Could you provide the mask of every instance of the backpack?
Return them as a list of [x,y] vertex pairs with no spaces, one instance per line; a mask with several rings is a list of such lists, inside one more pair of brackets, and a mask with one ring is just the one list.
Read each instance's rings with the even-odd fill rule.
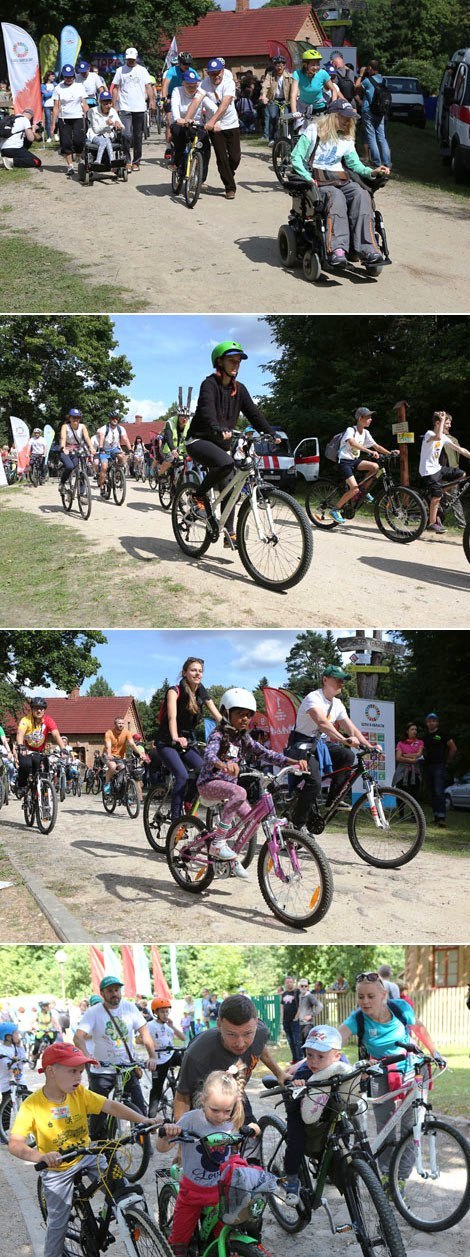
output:
[[370,111],[376,118],[388,117],[390,112],[392,98],[390,90],[383,81],[379,82],[371,75],[370,81],[374,89],[372,98],[370,104]]
[[[160,726],[167,717],[167,699],[166,694],[161,703],[159,710],[157,719]],[[180,687],[176,686],[177,699],[179,698],[180,692]]]
[[337,76],[338,80],[338,85],[343,96],[349,103],[353,101],[355,90],[354,77],[353,72],[346,68],[343,74],[338,72]]
[[10,138],[16,118],[14,115],[5,115],[0,118],[0,144]]
[[[404,1078],[413,1073],[413,1067],[407,1068],[404,1074],[398,1071],[395,1063],[391,1063],[386,1066],[388,1087],[389,1091],[393,1093],[395,1099],[401,1098],[406,1094],[399,1089],[403,1084]],[[367,1059],[367,1053],[363,1043],[364,1028],[365,1026],[363,1010],[359,1008],[356,1012],[358,1046],[359,1050],[359,1059]],[[406,1020],[405,1015],[396,1000],[387,1000],[387,1006],[390,1011],[397,1019],[401,1021],[407,1031],[409,1023]]]
[[[337,463],[338,461],[339,451],[344,433],[344,430],[332,436],[325,447],[324,456],[331,461]],[[353,430],[357,433],[357,427]]]

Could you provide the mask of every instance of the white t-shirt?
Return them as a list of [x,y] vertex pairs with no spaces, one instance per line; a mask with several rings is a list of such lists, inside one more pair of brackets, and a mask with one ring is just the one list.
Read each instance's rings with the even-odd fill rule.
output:
[[143,112],[147,109],[146,88],[150,78],[148,70],[144,66],[137,64],[131,68],[126,64],[117,69],[111,86],[119,87],[119,110],[123,112]]
[[16,1050],[14,1045],[7,1044],[2,1041],[0,1044],[0,1091],[2,1094],[10,1089],[11,1084],[10,1063],[16,1055]]
[[13,123],[12,131],[9,137],[1,143],[1,152],[5,154],[9,150],[16,150],[23,146],[24,134],[32,125],[32,119],[25,116],[18,116]]
[[115,1026],[104,1004],[95,1005],[88,1009],[81,1019],[77,1029],[87,1031],[92,1037],[94,1046],[93,1053],[102,1064],[127,1064],[129,1060],[124,1043],[125,1041],[133,1058],[135,1053],[134,1042],[134,1033],[141,1029],[146,1023],[141,1013],[133,1002],[122,999],[117,1007],[112,1009],[112,1015],[117,1025]]
[[31,438],[29,445],[30,451],[30,455],[35,455],[41,457],[45,457],[46,451],[46,444],[43,438]]
[[70,85],[66,85],[62,80],[54,89],[53,98],[54,102],[59,101],[59,116],[61,120],[81,119],[83,116],[82,101],[86,99],[87,94],[82,84],[74,80]]
[[440,471],[441,467],[439,460],[441,452],[445,445],[453,443],[448,436],[444,434],[437,438],[433,429],[429,429],[425,434],[422,442],[420,455],[419,472],[419,476],[433,475]]
[[372,447],[375,443],[368,430],[365,428],[361,434],[354,425],[350,425],[343,433],[338,455],[338,462],[342,459],[357,459],[361,457],[360,451],[356,450],[349,442],[350,437],[365,449]]
[[93,71],[89,71],[86,75],[76,75],[76,81],[83,85],[87,97],[97,97],[101,88],[105,87],[104,79],[97,73]]
[[124,433],[124,429],[121,425],[117,425],[113,430],[112,425],[106,424],[97,429],[97,436],[103,435],[104,439],[104,449],[120,449],[120,438]]
[[172,1054],[173,1050],[175,1034],[173,1028],[166,1023],[162,1023],[156,1020],[153,1020],[147,1023],[148,1028],[156,1047],[158,1064],[162,1064],[169,1060]]
[[222,131],[239,127],[239,119],[235,106],[236,86],[233,76],[229,70],[224,70],[222,81],[215,88],[209,76],[202,80],[197,97],[203,101],[204,107],[208,116],[212,115],[216,112],[224,97],[229,96],[233,98],[217,125]]
[[325,717],[333,724],[347,716],[346,708],[340,699],[335,697],[331,700],[326,697],[322,689],[318,689],[309,693],[302,702],[297,712],[296,727],[296,732],[302,735],[313,737],[319,732],[317,722],[307,714],[314,708],[320,710]]
[[100,108],[97,105],[88,112],[87,119],[89,123],[87,134],[87,139],[93,139],[95,136],[104,134],[111,137],[113,130],[113,126],[117,125],[118,129],[123,129],[117,111],[111,106],[107,115],[103,114]]
[[[194,102],[194,95],[187,94],[184,85],[174,88],[171,97],[171,108],[172,120],[174,121],[185,117],[189,107]],[[194,122],[201,122],[201,117],[202,101],[197,109],[193,119]]]

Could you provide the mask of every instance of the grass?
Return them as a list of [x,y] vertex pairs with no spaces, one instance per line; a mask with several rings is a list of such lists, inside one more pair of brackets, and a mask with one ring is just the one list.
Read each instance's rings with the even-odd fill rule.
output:
[[83,534],[64,528],[57,530],[55,523],[43,521],[9,505],[7,499],[2,510],[2,547],[0,556],[1,622],[4,626],[29,624],[45,627],[60,624],[80,627],[101,624],[117,628],[125,622],[139,622],[143,627],[154,626],[158,596],[158,622],[161,627],[173,627],[179,624],[178,605],[185,588],[170,578],[158,576],[159,566],[156,562],[150,579],[147,565],[139,565],[128,555],[119,553],[98,555],[95,547]]

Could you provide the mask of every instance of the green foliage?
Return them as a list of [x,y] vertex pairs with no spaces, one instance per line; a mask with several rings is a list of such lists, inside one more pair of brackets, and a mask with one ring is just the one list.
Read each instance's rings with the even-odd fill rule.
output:
[[161,704],[170,685],[168,678],[164,678],[163,682],[154,693],[149,703],[141,699],[137,703],[137,707],[144,732],[145,740],[149,741],[154,739],[158,724],[158,715]]
[[50,423],[57,433],[68,409],[73,406],[82,409],[85,422],[92,434],[103,421],[116,401],[121,415],[125,414],[127,398],[117,391],[129,384],[133,377],[132,365],[125,355],[117,353],[118,343],[114,336],[112,320],[107,316],[25,316],[3,317],[0,328],[0,441],[11,440],[9,415],[17,415],[29,425]]
[[51,32],[58,37],[63,24],[73,20],[82,39],[82,53],[94,54],[112,48],[122,53],[128,45],[136,45],[140,54],[156,60],[159,49],[159,32],[172,36],[178,27],[194,24],[208,12],[216,7],[211,0],[135,0],[130,8],[126,0],[117,0],[110,6],[107,0],[98,0],[93,4],[81,8],[74,19],[67,0],[34,0],[26,0],[19,12],[15,0],[4,0],[2,8],[2,20],[18,22],[38,40],[42,34]]
[[[0,990],[3,996],[14,997],[31,994],[49,994],[58,998],[61,996],[61,970],[55,958],[58,947],[43,945],[10,946],[0,946]],[[68,946],[62,949],[68,958],[64,966],[64,977],[66,997],[73,1000],[91,992],[91,981],[89,951],[88,947],[78,946]]]
[[104,677],[98,676],[90,685],[87,691],[87,697],[113,697],[115,693]]
[[4,675],[20,689],[23,685],[30,687],[54,685],[58,688],[68,690],[81,684],[85,678],[93,675],[99,670],[99,662],[92,653],[93,646],[107,642],[105,635],[98,631],[45,630],[37,631],[1,630],[0,635],[0,675]]
[[311,690],[320,685],[323,668],[329,664],[341,665],[342,659],[341,655],[337,648],[333,634],[328,630],[324,634],[311,630],[299,633],[294,644],[289,653],[286,663],[286,668],[290,688],[303,697]]
[[446,56],[442,56],[436,61],[428,61],[423,58],[404,58],[391,66],[391,73],[404,76],[417,78],[422,89],[427,95],[436,95],[438,91],[447,60]]
[[424,718],[427,712],[434,709],[439,714],[443,730],[453,737],[458,747],[458,754],[451,767],[451,773],[457,776],[470,767],[470,719],[466,682],[470,668],[470,642],[468,633],[456,631],[413,630],[401,632],[398,637],[407,644],[409,652],[404,665],[398,674],[395,692],[397,733],[401,733],[407,721],[416,720],[421,732],[425,731]]
[[437,63],[442,57],[446,58],[457,48],[468,45],[470,38],[470,22],[466,0],[456,0],[450,5],[448,0],[416,0],[411,7],[408,0],[366,0],[366,4],[352,13],[351,43],[358,46],[360,64],[364,64],[371,58],[378,58],[384,70],[390,72],[397,62],[418,58],[430,63]]

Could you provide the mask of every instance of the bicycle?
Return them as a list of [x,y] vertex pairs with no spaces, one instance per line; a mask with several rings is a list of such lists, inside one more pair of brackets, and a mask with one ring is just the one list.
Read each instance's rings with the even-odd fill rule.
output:
[[[168,833],[174,823],[171,813],[171,804],[174,781],[173,774],[162,766],[161,780],[149,789],[145,800],[143,814],[145,834],[151,847],[160,854],[166,854],[166,841]],[[243,867],[248,868],[256,854],[256,832],[248,841],[242,860]],[[220,811],[220,806],[213,808],[206,808],[206,826],[208,830],[213,828]],[[191,804],[185,804],[190,816],[197,816],[202,804],[197,793]],[[248,778],[252,775],[241,769],[237,782],[242,786],[249,784]],[[198,775],[198,769],[189,769],[188,788],[193,785]]]
[[[437,513],[437,521],[444,525],[448,515],[452,516],[454,521],[460,528],[464,529],[466,524],[466,512],[464,508],[468,500],[466,496],[470,482],[470,473],[462,475],[460,479],[441,483],[439,487],[444,491],[439,501]],[[424,491],[418,489],[423,497],[428,515],[432,492],[431,488],[427,487]],[[465,499],[464,506],[461,499]]]
[[203,158],[202,153],[203,141],[206,136],[205,128],[199,124],[192,123],[187,126],[187,138],[181,162],[172,172],[171,184],[173,195],[178,196],[182,189],[187,208],[192,209],[196,204],[200,194],[203,178]]
[[[396,484],[391,471],[391,465],[396,455],[379,455],[376,469],[362,480],[356,496],[348,501],[341,509],[346,519],[353,519],[369,494],[374,495],[374,517],[378,528],[386,538],[399,543],[409,543],[420,537],[427,523],[427,511],[423,500],[416,491],[407,486]],[[341,494],[338,483],[329,477],[322,476],[311,483],[307,493],[305,505],[308,517],[317,529],[332,530],[340,525],[330,516]]]
[[0,810],[4,805],[8,806],[10,790],[10,776],[8,766],[8,761],[0,748]]
[[[426,821],[423,811],[413,796],[396,786],[379,785],[373,769],[380,757],[380,751],[356,751],[357,762],[348,769],[343,769],[348,775],[337,796],[322,814],[315,804],[311,806],[306,825],[309,833],[317,837],[329,825],[349,790],[361,776],[365,788],[353,804],[347,819],[349,841],[356,855],[372,866],[386,869],[399,868],[411,861],[421,851],[426,835]],[[276,806],[289,820],[297,800],[296,789],[292,791],[280,774],[274,782],[273,795]],[[312,743],[303,743],[300,735],[295,747],[306,756],[311,752]],[[310,781],[309,774],[302,774],[305,785]]]
[[[172,1257],[168,1243],[151,1218],[143,1190],[140,1186],[127,1188],[122,1182],[122,1174],[113,1161],[113,1150],[106,1170],[101,1170],[99,1159],[103,1152],[109,1155],[114,1145],[97,1143],[61,1149],[62,1162],[66,1163],[78,1156],[87,1156],[96,1154],[98,1163],[98,1177],[85,1182],[90,1176],[89,1170],[78,1171],[74,1181],[72,1205],[63,1252],[64,1257],[99,1257],[100,1253],[105,1252],[115,1239],[112,1229],[114,1223],[124,1250],[131,1257]],[[47,1222],[47,1208],[42,1179],[38,1178],[37,1188],[39,1205],[43,1219]],[[105,1201],[99,1213],[95,1213],[91,1204],[92,1197],[103,1188],[105,1193]],[[115,1143],[114,1149],[129,1145],[139,1136],[135,1132]],[[35,1164],[35,1169],[39,1174],[47,1168],[46,1161],[40,1161]],[[152,1124],[144,1129],[148,1131],[154,1128]]]
[[[135,1139],[131,1158],[126,1154],[125,1159],[121,1162],[118,1148],[114,1156],[117,1164],[130,1182],[135,1183],[144,1175],[149,1163],[151,1152],[150,1134],[139,1130],[135,1132]],[[139,1111],[126,1094],[127,1085],[133,1072],[138,1071],[139,1077],[144,1067],[139,1061],[130,1061],[124,1064],[103,1064],[100,1069],[114,1075],[114,1080],[110,1096],[131,1108]],[[133,1131],[133,1124],[127,1120],[108,1114],[106,1118],[105,1133],[106,1142],[122,1141]]]
[[160,504],[164,510],[170,510],[176,492],[181,482],[199,485],[202,479],[202,474],[198,471],[190,455],[185,454],[184,458],[179,458],[174,460],[166,473],[158,478],[158,492]]
[[190,558],[200,558],[223,533],[229,539],[225,526],[232,509],[241,501],[236,528],[236,543],[243,566],[255,583],[270,590],[286,590],[293,587],[306,576],[313,556],[313,537],[305,511],[293,497],[264,481],[260,468],[260,459],[256,454],[251,440],[241,437],[236,445],[234,476],[224,488],[209,491],[206,503],[202,504],[196,487],[184,483],[175,494],[172,510],[172,524],[175,538],[181,550]]
[[105,811],[112,815],[119,804],[125,806],[130,818],[136,820],[140,811],[140,798],[136,783],[143,777],[144,768],[137,756],[131,755],[125,760],[114,757],[117,765],[117,770],[109,783],[109,789],[105,782],[104,775],[102,785],[102,800]]
[[35,767],[29,776],[25,787],[22,801],[25,823],[31,829],[36,821],[39,831],[46,835],[52,832],[57,819],[58,807],[57,795],[50,775],[47,757],[43,757],[43,765],[41,769]]
[[[318,923],[328,912],[333,896],[333,877],[327,857],[311,836],[296,830],[277,817],[273,798],[267,787],[272,787],[275,779],[272,774],[265,774],[260,798],[251,808],[249,815],[242,819],[236,818],[226,836],[227,841],[232,843],[235,859],[261,826],[266,840],[259,851],[257,871],[259,887],[267,905],[277,919],[293,928],[302,929]],[[200,894],[210,886],[214,878],[226,878],[230,875],[232,862],[209,855],[213,835],[196,815],[175,821],[168,833],[166,841],[166,859],[172,876],[180,888],[192,894]]]
[[[262,1079],[272,1096],[280,1095],[283,1101],[297,1099],[312,1092],[322,1091],[327,1097],[324,1119],[307,1128],[307,1150],[299,1165],[300,1201],[295,1206],[272,1197],[268,1203],[279,1225],[290,1235],[297,1234],[308,1226],[315,1211],[324,1207],[333,1235],[353,1233],[365,1257],[388,1254],[392,1257],[406,1257],[404,1245],[392,1209],[382,1185],[366,1137],[361,1134],[360,1120],[366,1102],[351,1095],[344,1096],[345,1074],[339,1074],[319,1082],[309,1079],[299,1087],[277,1086],[275,1079]],[[260,1159],[265,1169],[277,1177],[283,1176],[287,1126],[282,1119],[273,1114],[260,1117]],[[335,1224],[330,1201],[325,1194],[325,1189],[335,1187],[342,1194],[350,1222]],[[358,1080],[363,1069],[362,1061],[347,1079]],[[365,1067],[367,1072],[380,1072],[380,1066]]]
[[286,101],[278,103],[279,114],[278,125],[278,133],[273,147],[272,158],[273,168],[279,182],[283,183],[283,172],[285,165],[289,162],[294,144],[297,142],[298,136],[292,134],[291,124],[295,116],[290,110]]
[[37,487],[46,483],[49,476],[47,465],[41,456],[35,456],[33,455],[30,460],[27,476],[29,482],[33,487]]
[[94,752],[94,762],[92,767],[86,769],[84,778],[85,786],[85,793],[97,796],[102,791],[103,771],[102,758],[99,752]]
[[90,481],[88,471],[88,460],[84,451],[80,450],[78,454],[78,460],[67,481],[59,486],[63,509],[66,513],[70,513],[74,500],[76,500],[78,510],[84,521],[90,517],[92,504]]
[[[179,1068],[186,1049],[184,1048],[174,1048],[172,1052],[171,1062],[164,1080],[162,1091],[159,1103],[159,1110],[161,1113],[163,1122],[173,1122],[174,1101],[176,1093],[178,1080]],[[157,1049],[157,1057],[161,1054]]]
[[116,457],[112,454],[110,454],[104,483],[100,488],[101,497],[109,501],[112,495],[117,506],[123,505],[126,497],[126,479],[124,466],[118,463]]
[[49,1031],[45,1030],[39,1034],[35,1034],[29,1046],[27,1057],[30,1068],[34,1071],[36,1067],[39,1058],[47,1047],[52,1045],[57,1040],[58,1031],[52,1030]]
[[10,1061],[10,1071],[12,1075],[9,1090],[1,1096],[0,1105],[0,1143],[8,1144],[10,1131],[13,1125],[20,1107],[24,1100],[30,1093],[25,1084],[21,1084],[18,1080],[21,1075],[23,1062],[15,1060],[5,1054],[0,1053],[0,1059]]
[[60,802],[64,802],[67,792],[67,785],[65,765],[61,755],[57,753],[49,755],[49,764],[51,772],[51,776],[53,784]]

